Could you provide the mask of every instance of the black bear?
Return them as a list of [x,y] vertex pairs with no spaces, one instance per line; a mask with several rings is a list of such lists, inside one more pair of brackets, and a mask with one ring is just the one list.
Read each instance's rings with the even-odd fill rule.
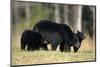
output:
[[80,44],[79,39],[75,33],[73,33],[70,27],[64,24],[58,24],[54,22],[47,20],[42,20],[38,22],[33,28],[33,30],[40,33],[41,35],[42,33],[42,35],[46,41],[47,43],[51,43],[52,49],[52,50],[56,50],[56,49],[60,43],[60,51],[65,51],[63,50],[70,51],[70,47],[73,46],[77,48],[79,48]]
[[83,39],[84,40],[86,38],[83,32],[77,31],[77,33],[76,34],[79,39],[80,44],[81,43]]
[[[75,33],[79,39],[80,45],[82,41],[86,38],[84,33],[82,32],[77,31],[77,33]],[[81,45],[77,48],[75,46],[74,48],[74,52],[77,52]]]
[[[80,43],[80,45],[78,47],[74,46],[73,45],[74,52],[77,52],[79,49],[81,45],[81,42],[86,38],[83,32],[81,32],[77,31],[77,33],[73,34],[77,36],[75,39],[77,39],[77,37],[79,38],[78,39]],[[60,46],[60,50],[63,51],[69,51],[70,53],[71,49],[72,45],[71,45],[67,42],[62,41],[61,45]]]
[[41,34],[37,32],[35,32],[31,30],[26,30],[22,33],[21,42],[21,49],[24,50],[25,50],[26,45],[27,47],[28,52],[29,51],[32,50],[30,51],[35,50],[39,50],[39,48],[43,48],[47,50],[46,43],[44,43],[44,40]]

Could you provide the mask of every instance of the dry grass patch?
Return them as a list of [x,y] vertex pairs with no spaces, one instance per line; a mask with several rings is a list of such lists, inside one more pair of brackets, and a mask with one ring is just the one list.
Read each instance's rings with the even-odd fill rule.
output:
[[95,44],[93,42],[95,41],[92,41],[88,38],[85,39],[82,43],[81,47],[77,53],[72,53],[74,52],[69,53],[57,51],[50,51],[52,50],[48,51],[42,51],[44,50],[36,51],[22,51],[20,48],[20,36],[18,35],[14,36],[11,37],[13,37],[12,40],[12,65],[19,65],[34,64],[38,64],[53,63],[67,62],[71,62],[84,61],[94,61],[95,59]]

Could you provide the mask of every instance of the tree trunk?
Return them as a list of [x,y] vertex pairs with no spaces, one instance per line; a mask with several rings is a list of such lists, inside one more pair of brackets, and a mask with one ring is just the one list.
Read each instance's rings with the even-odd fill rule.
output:
[[78,6],[78,15],[76,23],[76,26],[77,30],[82,31],[82,6]]
[[30,20],[30,15],[31,17],[30,10],[30,6],[28,2],[25,3],[25,8],[26,20],[26,27],[28,27]]
[[60,18],[59,11],[59,5],[58,4],[54,4],[55,8],[55,22],[60,23],[60,19],[59,16]]
[[12,8],[12,22],[15,24],[19,22],[19,16],[17,3],[15,0],[10,1],[12,2],[12,6],[11,4]]
[[96,20],[96,8],[94,7],[90,7],[91,10],[93,14],[93,39],[95,42],[95,37],[96,29],[95,31],[96,28],[96,24],[95,26]]
[[68,21],[69,23],[68,18],[68,5],[64,5],[63,7],[64,11],[64,24],[65,24],[69,25]]
[[82,13],[82,6],[74,6],[76,5],[72,6],[68,9],[72,9],[70,11],[70,18],[69,16],[70,20],[71,26],[72,27],[74,32],[77,32],[77,30],[81,31],[81,19],[82,15],[81,17]]

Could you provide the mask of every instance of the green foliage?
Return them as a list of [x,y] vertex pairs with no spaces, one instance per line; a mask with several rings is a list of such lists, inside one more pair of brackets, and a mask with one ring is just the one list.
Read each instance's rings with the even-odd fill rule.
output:
[[[15,23],[12,27],[13,31],[12,32],[16,30],[20,33],[21,32],[25,30],[26,29],[32,29],[33,27],[39,20],[44,19],[50,19],[50,15],[51,17],[50,13],[51,14],[53,10],[51,9],[48,8],[50,7],[47,7],[42,4],[39,3],[34,5],[31,7],[31,16],[28,21],[29,22],[25,22],[27,21],[25,17],[23,19],[23,16],[22,18],[20,14],[19,17],[20,15],[19,19],[20,19],[18,23]],[[52,20],[52,19],[51,18],[51,20]]]

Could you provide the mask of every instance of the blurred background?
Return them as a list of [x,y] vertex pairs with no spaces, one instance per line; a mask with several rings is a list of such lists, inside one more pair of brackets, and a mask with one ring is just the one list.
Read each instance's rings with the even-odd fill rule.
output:
[[[12,0],[11,9],[11,29],[12,49],[12,64],[28,64],[33,63],[31,64],[40,63],[46,63],[62,61],[74,61],[91,60],[95,60],[95,50],[96,42],[95,44],[96,28],[96,6],[88,5],[82,5],[66,4],[58,4],[48,3],[32,2],[28,2]],[[29,55],[33,55],[30,58],[34,59],[34,57],[33,57],[35,54],[34,55],[30,54],[27,56],[27,54],[23,52],[20,51],[20,40],[22,32],[26,29],[32,29],[37,22],[44,19],[56,22],[56,23],[60,23],[69,25],[72,30],[76,33],[77,31],[78,30],[85,33],[86,38],[82,43],[82,45],[79,51],[81,53],[77,55],[70,54],[67,59],[65,59],[66,57],[67,56],[62,56],[58,58],[54,57],[50,59],[46,59],[46,62],[45,60],[41,62],[40,61],[40,60],[44,58],[45,55],[49,55],[48,54],[46,54],[44,53],[42,58],[41,59],[36,58],[36,60],[36,61],[29,60]],[[51,54],[48,56],[52,55],[57,56],[54,54],[55,53]],[[76,59],[73,57],[77,56],[77,58]],[[27,62],[28,61],[26,60],[30,61],[31,62]],[[65,57],[62,59],[60,58]],[[25,59],[22,58],[26,57],[25,58]],[[26,62],[22,62],[25,61],[27,61]],[[36,55],[37,57],[37,52]],[[37,59],[39,60],[38,62]],[[48,51],[47,53],[49,53]],[[39,54],[41,54],[40,52]],[[57,54],[59,54],[58,52]],[[64,54],[66,55],[66,53]],[[68,59],[69,58],[71,59]],[[61,60],[58,60],[59,59]]]
[[92,40],[94,35],[95,37],[95,23],[96,19],[95,21],[96,8],[95,6],[85,5],[72,5],[58,4],[46,3],[42,3],[26,2],[20,2],[22,1],[13,2],[16,0],[12,0],[12,3],[13,1],[11,8],[12,6],[12,13],[11,11],[12,17],[12,27],[14,27],[13,29],[15,28],[17,24],[23,24],[22,27],[23,28],[31,28],[35,25],[34,24],[41,20],[45,19],[50,20],[55,22],[60,23],[66,24],[70,26],[75,33],[78,29],[79,30],[86,33],[86,34],[90,36],[90,37]]

